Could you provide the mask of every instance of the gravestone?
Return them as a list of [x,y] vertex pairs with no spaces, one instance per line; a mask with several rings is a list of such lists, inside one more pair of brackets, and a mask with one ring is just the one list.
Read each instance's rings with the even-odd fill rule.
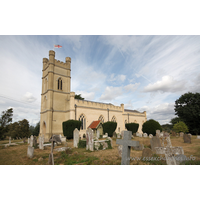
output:
[[171,135],[167,132],[164,132],[163,135],[163,137],[169,137]]
[[139,137],[142,137],[142,133],[139,133]]
[[192,137],[192,134],[188,133],[189,136]]
[[33,147],[33,135],[31,135],[30,140],[30,146]]
[[37,145],[37,138],[38,137],[34,136],[33,141],[33,146],[36,147]]
[[153,135],[151,134],[149,134],[149,138],[153,138]]
[[191,143],[191,138],[188,134],[184,134],[183,137],[184,143]]
[[131,148],[135,150],[138,151],[142,151],[144,149],[144,145],[143,144],[139,144],[139,146],[135,146]]
[[161,146],[164,147],[170,147],[171,149],[172,146],[170,138],[170,136],[166,137],[160,137]]
[[9,146],[11,143],[11,137],[9,137]]
[[30,142],[30,138],[28,138],[28,145]]
[[27,156],[30,158],[32,158],[34,155],[34,147],[28,146],[27,152]]
[[121,145],[119,145],[118,148],[119,157],[122,157],[122,152],[123,146]]
[[122,130],[121,133],[122,139],[124,135],[124,131],[126,130]]
[[73,132],[73,146],[76,148],[78,148],[79,138],[79,130],[76,128]]
[[121,165],[129,165],[130,163],[130,151],[132,146],[139,146],[139,141],[132,141],[131,139],[132,133],[129,131],[124,131],[124,135],[123,139],[118,139],[116,140],[116,144],[123,145],[122,152],[122,156]]
[[197,135],[197,139],[200,139],[200,135]]
[[183,137],[184,135],[184,133],[182,132],[180,132],[180,137]]
[[149,148],[144,148],[142,154],[143,159],[144,158],[148,158],[152,157],[153,153],[151,149]]
[[93,140],[93,131],[90,127],[87,131],[86,129],[86,150],[94,151],[93,146],[94,141]]
[[48,164],[50,165],[54,165],[54,160],[53,153],[50,153],[49,156]]
[[185,155],[181,154],[180,155],[176,155],[175,157],[176,163],[178,165],[180,165],[182,162],[184,165],[187,160],[187,157]]
[[147,133],[143,133],[143,137],[148,137],[148,134]]
[[42,150],[44,149],[43,143],[44,145],[44,137],[41,137],[40,135],[39,140],[39,149],[43,149]]
[[156,135],[159,139],[160,135],[160,130],[156,130]]
[[101,131],[97,130],[97,137],[99,140],[100,136],[100,132]]
[[49,157],[48,164],[50,165],[54,165],[54,159],[53,155],[54,143],[57,142],[55,143],[60,142],[61,144],[60,136],[58,135],[52,135],[52,136],[49,140],[51,143],[51,154],[50,152]]
[[138,138],[140,133],[138,131],[137,133],[136,131],[136,135]]
[[155,152],[155,150],[156,152],[155,147],[161,147],[161,145],[159,137],[155,136],[152,137],[154,138],[151,138],[150,142],[152,151]]
[[113,138],[116,138],[116,132],[113,133]]
[[120,133],[118,133],[117,136],[117,138],[120,138]]

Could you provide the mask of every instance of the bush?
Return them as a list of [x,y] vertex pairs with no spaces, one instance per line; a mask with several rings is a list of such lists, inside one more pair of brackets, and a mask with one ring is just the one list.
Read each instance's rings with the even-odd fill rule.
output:
[[108,133],[108,136],[111,137],[113,136],[113,132],[115,131],[117,127],[117,123],[116,122],[112,122],[108,121],[109,122],[105,122],[103,125],[103,130],[104,134],[107,133]]
[[127,130],[132,132],[132,134],[137,132],[139,127],[139,124],[137,123],[129,123],[125,124],[125,126]]
[[155,136],[156,134],[156,130],[158,130],[162,131],[162,128],[160,124],[158,124],[160,123],[152,119],[151,119],[147,121],[143,124],[142,129],[143,133],[153,134],[151,135]]
[[73,132],[76,127],[80,132],[81,123],[83,122],[76,120],[69,120],[67,121],[66,121],[62,123],[63,133],[65,137],[66,135],[67,139],[73,139]]
[[182,132],[186,133],[187,131],[188,133],[188,128],[186,124],[184,122],[180,121],[176,123],[173,127],[174,130],[179,133]]

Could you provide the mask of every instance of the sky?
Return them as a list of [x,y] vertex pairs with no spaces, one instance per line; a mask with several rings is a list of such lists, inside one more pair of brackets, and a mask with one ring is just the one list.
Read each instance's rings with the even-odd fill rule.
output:
[[65,62],[65,57],[71,57],[71,91],[79,94],[87,100],[107,103],[111,103],[118,106],[123,103],[126,109],[130,109],[147,112],[147,120],[152,119],[157,121],[161,124],[169,123],[172,118],[175,117],[174,107],[175,101],[183,94],[189,92],[200,92],[200,36],[192,35],[87,35],[0,35],[0,59],[1,63],[0,84],[0,112],[12,107],[14,111],[13,121],[18,121],[23,119],[27,119],[31,125],[36,125],[40,118],[40,111],[42,79],[42,58],[48,58],[49,50],[53,50],[54,44],[58,44],[63,47],[59,49],[55,49],[56,54],[55,59]]

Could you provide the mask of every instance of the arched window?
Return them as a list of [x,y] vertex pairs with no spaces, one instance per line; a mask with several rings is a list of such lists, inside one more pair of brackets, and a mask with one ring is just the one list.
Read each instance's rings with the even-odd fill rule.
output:
[[85,130],[86,128],[86,119],[84,115],[82,113],[79,118],[79,121],[83,122],[82,123],[80,129]]
[[99,120],[103,121],[101,122],[104,123],[104,119],[103,115],[100,115],[98,120]]
[[62,90],[62,79],[60,77],[58,80],[58,90]]
[[111,120],[112,122],[116,122],[116,117],[114,115]]

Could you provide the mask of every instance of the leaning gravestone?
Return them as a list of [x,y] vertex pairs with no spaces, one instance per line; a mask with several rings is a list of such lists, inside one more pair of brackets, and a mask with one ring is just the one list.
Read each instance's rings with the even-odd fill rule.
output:
[[151,149],[149,148],[144,148],[142,154],[143,159],[144,158],[148,158],[152,157],[153,153]]
[[131,146],[139,146],[139,141],[132,141],[131,139],[132,133],[129,131],[124,131],[124,135],[123,139],[118,139],[116,140],[116,144],[118,144],[123,146],[122,151],[122,156],[121,165],[129,165],[130,163],[130,154]]
[[143,134],[141,133],[139,133],[139,137],[142,137]]
[[34,147],[28,146],[27,155],[29,158],[32,158],[34,154]]
[[31,135],[30,140],[30,146],[33,147],[33,135]]
[[180,132],[180,137],[183,137],[184,135],[184,133],[182,132]]
[[144,145],[143,144],[139,144],[139,146],[135,146],[131,148],[135,150],[138,151],[142,151],[144,149]]
[[44,149],[43,143],[44,145],[44,137],[41,137],[40,135],[39,140],[39,149],[43,149],[42,150]]
[[151,134],[149,134],[149,138],[153,138],[153,135]]
[[184,143],[191,143],[191,138],[188,134],[184,134],[183,137]]
[[156,152],[155,146],[156,147],[161,147],[161,145],[159,137],[155,136],[152,137],[154,138],[151,138],[150,142],[152,151],[155,152]]
[[136,135],[138,138],[140,133],[138,131],[137,133],[136,131]]
[[79,138],[79,132],[77,128],[73,131],[73,146],[76,148],[78,148]]
[[94,151],[93,146],[94,141],[93,140],[93,131],[90,127],[87,131],[86,129],[86,150]]
[[116,138],[116,132],[113,133],[113,138]]

